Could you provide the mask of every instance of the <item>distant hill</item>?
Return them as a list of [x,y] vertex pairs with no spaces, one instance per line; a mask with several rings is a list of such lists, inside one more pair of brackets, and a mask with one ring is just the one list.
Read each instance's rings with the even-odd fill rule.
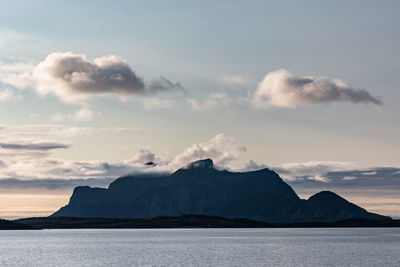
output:
[[11,221],[0,219],[0,230],[28,230],[37,229],[29,225],[13,221]]
[[125,229],[132,228],[137,229],[160,228],[299,228],[350,227],[400,227],[400,220],[390,220],[351,219],[333,222],[308,222],[286,223],[270,223],[257,221],[246,219],[230,219],[216,216],[194,215],[182,215],[177,217],[162,216],[145,219],[129,219],[107,218],[89,218],[67,217],[40,217],[19,219],[18,222],[42,229],[98,229]]
[[243,218],[266,222],[330,222],[355,218],[378,220],[390,220],[391,218],[371,213],[351,203],[332,192],[324,191],[314,195],[307,200],[300,199],[290,186],[281,179],[278,174],[271,170],[267,169],[249,172],[230,172],[226,170],[221,171],[214,168],[211,158],[191,163],[172,174],[156,175],[144,175],[121,177],[112,182],[108,188],[76,187],[67,206],[63,207],[51,216],[56,217],[64,216],[75,217],[130,218],[150,218],[160,216],[179,216],[185,214],[197,214],[230,218]]

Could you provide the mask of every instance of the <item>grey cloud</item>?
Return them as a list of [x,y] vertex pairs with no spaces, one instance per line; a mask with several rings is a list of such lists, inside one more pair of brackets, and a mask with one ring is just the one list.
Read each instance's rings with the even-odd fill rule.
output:
[[326,102],[342,101],[356,103],[370,103],[376,105],[382,105],[382,102],[377,98],[373,96],[366,90],[362,88],[356,88],[340,80],[334,79],[315,77],[296,77],[292,75],[284,69],[281,69],[276,71],[268,73],[258,87],[253,96],[253,104],[258,108],[267,108],[272,106],[292,108],[301,105],[307,105]]
[[155,79],[147,83],[147,87],[150,92],[155,93],[159,92],[173,90],[177,90],[186,93],[186,91],[182,86],[180,83],[174,83],[162,76],[158,79]]
[[25,137],[28,136],[37,136],[42,138],[47,136],[64,137],[85,136],[89,135],[102,134],[133,134],[143,132],[146,128],[136,128],[114,127],[84,127],[72,126],[57,124],[34,124],[32,125],[21,125],[15,126],[9,125],[5,126],[4,125],[2,129],[9,131],[12,135],[20,137],[21,136]]
[[[115,94],[121,97],[127,97],[133,95],[153,95],[160,92],[174,90],[185,91],[181,84],[172,82],[164,77],[147,81],[136,74],[128,63],[120,57],[113,55],[97,58],[92,61],[87,60],[85,55],[68,52],[66,53],[56,52],[48,55],[45,60],[36,65],[30,73],[26,73],[21,69],[21,73],[14,74],[18,76],[28,76],[22,87],[33,87],[42,95],[52,94],[57,96],[63,101],[72,103],[81,102],[95,95]],[[0,81],[12,86],[21,87],[20,79],[11,79],[6,75],[0,75]]]
[[15,143],[17,142],[0,142],[0,147],[4,149],[17,150],[32,150],[47,151],[57,149],[66,149],[70,147],[70,145],[62,143],[52,142],[28,142],[24,141],[26,142]]

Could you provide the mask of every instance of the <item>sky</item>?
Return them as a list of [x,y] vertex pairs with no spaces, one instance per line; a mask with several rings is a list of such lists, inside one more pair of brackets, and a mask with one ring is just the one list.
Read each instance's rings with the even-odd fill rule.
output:
[[[194,160],[211,157],[219,168],[242,171],[266,167],[275,169],[304,199],[321,190],[332,190],[349,200],[373,212],[400,217],[400,105],[400,75],[400,22],[398,1],[220,1],[189,2],[185,1],[39,1],[1,1],[0,18],[0,218],[49,215],[67,203],[74,186],[87,184],[106,187],[113,178],[133,173],[158,171],[171,172]],[[157,167],[150,169],[143,164],[149,161],[157,162]]]

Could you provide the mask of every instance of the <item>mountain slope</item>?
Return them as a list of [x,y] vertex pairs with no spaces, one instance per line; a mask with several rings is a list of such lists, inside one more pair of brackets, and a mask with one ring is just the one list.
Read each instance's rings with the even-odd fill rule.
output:
[[[329,198],[317,194],[306,201],[300,199],[290,186],[283,181],[276,172],[266,169],[244,173],[215,170],[211,158],[191,163],[172,174],[139,176],[129,176],[116,179],[107,189],[84,187],[76,187],[69,203],[51,216],[95,217],[114,218],[149,218],[157,216],[178,216],[184,214],[199,214],[225,217],[230,218],[244,218],[269,222],[300,221],[327,221],[354,218],[385,219],[377,215],[371,214],[349,202],[337,201],[336,197],[332,198],[333,202],[329,204]],[[324,210],[325,205],[330,208],[328,214]]]
[[354,204],[349,202],[335,193],[328,191],[322,191],[312,196],[306,201],[304,201],[292,215],[291,218],[296,221],[307,221],[330,222],[349,219],[354,218],[360,218],[377,220],[388,219],[390,218],[376,214],[367,212],[366,210]]

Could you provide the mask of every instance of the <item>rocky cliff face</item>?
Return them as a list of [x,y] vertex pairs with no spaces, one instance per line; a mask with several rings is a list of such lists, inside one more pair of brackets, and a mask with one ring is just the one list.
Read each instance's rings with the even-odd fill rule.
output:
[[178,216],[184,214],[194,214],[213,215],[231,218],[245,218],[269,222],[306,221],[331,221],[352,218],[386,219],[386,217],[369,213],[363,209],[330,192],[322,192],[312,197],[308,200],[301,200],[289,185],[282,180],[277,173],[268,169],[244,173],[215,170],[211,158],[191,163],[172,174],[164,175],[129,176],[116,179],[107,189],[84,187],[79,187],[75,189],[68,205],[56,212],[51,216],[97,217],[116,218],[148,218],[158,216]]

